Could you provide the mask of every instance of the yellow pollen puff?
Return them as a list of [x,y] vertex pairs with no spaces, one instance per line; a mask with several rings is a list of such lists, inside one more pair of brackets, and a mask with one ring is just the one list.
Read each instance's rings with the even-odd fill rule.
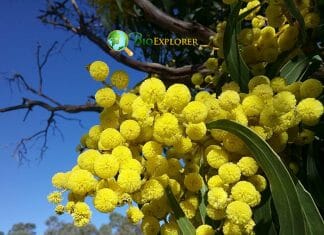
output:
[[272,88],[274,92],[279,92],[284,90],[287,84],[286,85],[286,81],[285,78],[281,77],[276,77],[272,79],[270,85]]
[[112,107],[116,100],[116,95],[114,91],[110,88],[101,88],[96,92],[95,97],[96,103],[100,106],[104,108],[107,108]]
[[88,132],[89,137],[95,140],[96,141],[98,141],[100,136],[101,130],[102,130],[100,125],[94,125],[96,126],[92,126],[89,130],[89,134]]
[[145,143],[142,149],[142,152],[145,158],[148,159],[156,157],[157,155],[161,155],[162,153],[162,145],[160,143],[153,141],[149,141]]
[[258,165],[256,161],[251,157],[249,157],[245,156],[247,157],[242,157],[238,162],[237,164],[241,171],[242,175],[247,176],[251,176],[257,173],[258,169]]
[[157,118],[156,118],[153,129],[153,135],[156,140],[160,142],[170,146],[178,142],[181,136],[181,130],[179,125],[178,120],[173,114],[169,113],[164,113],[163,115]]
[[63,205],[60,204],[55,207],[55,212],[57,215],[61,215],[64,214],[65,208]]
[[81,227],[87,225],[90,221],[92,213],[91,212],[89,207],[86,203],[82,202],[77,202],[74,206],[73,213],[71,214],[74,220],[74,225],[78,227]]
[[128,193],[132,193],[140,189],[141,185],[141,178],[139,173],[133,170],[124,170],[120,172],[118,176],[117,183],[124,191]]
[[61,203],[63,199],[62,198],[62,193],[58,191],[55,191],[51,193],[47,196],[47,200],[51,203],[57,204]]
[[139,173],[140,174],[142,173],[143,169],[143,167],[139,161],[135,159],[128,159],[120,163],[120,171],[127,170],[133,170]]
[[207,131],[206,124],[203,122],[201,122],[196,124],[192,123],[189,123],[186,128],[186,133],[191,140],[200,140],[204,137],[205,137]]
[[248,95],[248,96],[244,98],[242,104],[242,108],[245,114],[249,117],[258,117],[263,109],[264,107],[264,103],[261,98],[255,95]]
[[208,153],[206,157],[207,159],[208,164],[212,167],[217,169],[221,166],[229,161],[229,156],[227,152],[221,147],[217,145],[215,145]]
[[253,184],[247,181],[240,181],[234,185],[231,190],[231,196],[232,196],[234,200],[241,201],[246,203],[250,206],[253,207],[257,206],[260,202],[261,200],[261,196],[259,192],[256,189]]
[[254,76],[253,79],[252,77],[248,83],[248,87],[250,91],[253,91],[254,88],[259,85],[264,84],[270,85],[270,80],[267,76],[261,75],[257,75],[259,76]]
[[93,176],[89,171],[80,169],[81,170],[76,170],[72,171],[69,178],[67,182],[67,188],[72,191],[72,192],[80,195],[84,195],[90,192],[95,189],[96,181],[96,180]]
[[57,188],[60,189],[65,189],[66,187],[66,183],[70,175],[70,173],[67,173],[59,172],[55,174],[52,178],[52,185]]
[[211,188],[209,189],[216,187],[222,187],[224,186],[224,182],[222,180],[219,175],[215,175],[211,177],[208,181],[208,188]]
[[226,211],[227,218],[233,223],[239,225],[244,225],[251,219],[252,215],[252,211],[248,204],[244,202],[238,201],[233,201],[227,206]]
[[98,157],[99,158],[101,156],[100,152],[99,152],[96,150],[90,149],[85,151],[78,156],[78,161],[77,159],[78,165],[81,169],[87,170],[92,173],[94,173],[94,163]]
[[119,103],[119,105],[122,111],[126,114],[131,114],[132,112],[132,105],[134,101],[137,97],[135,94],[131,93],[123,93],[121,97]]
[[132,159],[132,153],[130,149],[128,147],[124,146],[119,146],[115,147],[112,151],[112,155],[113,155],[118,159],[116,160],[120,163],[122,163],[128,160]]
[[239,181],[241,176],[241,171],[239,167],[235,164],[230,162],[228,163],[226,163],[220,166],[218,170],[218,173],[220,177],[224,183],[233,183]]
[[111,79],[111,84],[117,88],[118,89],[123,89],[127,88],[129,82],[129,78],[128,74],[124,71],[120,70],[116,71],[111,75],[110,81]]
[[192,150],[193,144],[190,138],[186,137],[182,137],[178,142],[173,145],[175,146],[173,146],[176,153],[180,154],[184,154],[190,152]]
[[94,61],[94,62],[90,64],[89,69],[90,76],[95,80],[98,81],[105,81],[109,73],[109,68],[107,64],[105,62],[101,61]]
[[148,175],[153,176],[160,176],[167,173],[168,171],[168,161],[164,156],[158,155],[156,157],[148,159],[148,161],[146,161],[146,166],[145,164],[146,170]]
[[276,111],[280,113],[286,113],[294,109],[296,105],[296,99],[294,95],[291,92],[287,91],[283,91],[281,92],[280,92],[273,97],[273,106]]
[[208,110],[205,104],[201,102],[197,101],[192,101],[183,109],[182,113],[187,122],[196,123],[203,122],[207,118]]
[[242,235],[243,233],[243,232],[240,225],[236,224],[229,220],[225,220],[224,224],[222,228],[223,234],[226,235]]
[[323,91],[323,87],[322,83],[318,80],[314,79],[307,79],[301,84],[300,88],[300,92],[301,98],[315,98],[319,96],[320,96]]
[[128,219],[131,223],[136,224],[140,221],[141,221],[144,216],[143,212],[137,207],[132,206],[131,205],[128,209],[126,214]]
[[200,225],[196,230],[196,235],[213,235],[215,234],[215,230],[209,225],[205,224],[204,225]]
[[179,227],[178,226],[176,222],[172,221],[171,222],[163,224],[161,228],[161,235],[179,235],[180,233]]
[[302,122],[307,125],[312,126],[316,125],[319,121],[320,117],[322,116],[324,111],[323,106],[321,102],[313,98],[305,98],[307,99],[303,99],[297,106],[297,111],[298,113],[301,117]]
[[103,213],[106,213],[111,212],[116,208],[118,201],[118,196],[113,190],[106,188],[105,188],[97,191],[93,202],[95,208],[99,211]]
[[232,81],[227,83],[226,83],[222,86],[221,90],[222,88],[222,92],[226,91],[227,90],[232,90],[238,92],[240,92],[240,88],[238,84],[236,82]]
[[209,217],[214,220],[220,220],[225,218],[226,214],[225,215],[225,210],[223,209],[217,209],[213,208],[209,203],[206,208],[206,212]]
[[163,100],[164,97],[166,92],[166,88],[162,81],[160,79],[154,77],[144,80],[140,86],[139,90],[140,96],[143,100],[144,101],[151,104],[154,104],[161,100]]
[[202,84],[204,80],[203,81],[203,77],[201,73],[194,73],[191,77],[191,81],[194,85],[198,85],[198,86]]
[[121,124],[120,128],[120,132],[123,137],[127,140],[135,140],[140,134],[141,130],[140,126],[137,121],[133,120],[126,120]]
[[224,109],[229,111],[235,108],[240,102],[240,98],[239,94],[235,91],[231,90],[227,90],[220,94],[219,98],[218,96],[219,104],[223,109]]
[[141,228],[141,232],[142,230],[143,235],[147,235],[158,234],[159,230],[160,232],[160,227],[159,220],[156,218],[152,216],[145,216],[142,221]]
[[228,200],[228,195],[226,191],[223,188],[219,187],[215,187],[211,189],[210,189],[208,193],[208,202],[213,208],[218,209],[223,209],[227,206]]
[[272,98],[273,94],[273,91],[271,87],[269,86],[271,85],[265,84],[262,84],[258,85],[253,89],[252,94],[259,96],[261,99],[266,100]]
[[101,133],[99,141],[98,146],[100,150],[111,150],[116,147],[124,144],[125,140],[118,130],[111,128],[107,128]]
[[166,106],[172,111],[179,113],[180,113],[185,106],[190,102],[191,98],[190,89],[189,91],[188,87],[183,84],[174,84],[168,88],[166,93],[164,101]]
[[198,198],[196,196],[192,195],[190,196],[184,200],[185,201],[180,202],[180,206],[184,213],[187,218],[192,219],[195,215],[198,208],[199,202]]
[[94,163],[94,170],[96,175],[101,178],[106,179],[114,177],[118,172],[119,168],[119,163],[117,159],[118,158],[113,155],[109,154],[102,154],[102,156],[97,158]]
[[252,183],[259,192],[261,192],[265,190],[267,186],[267,182],[265,178],[261,175],[255,175],[248,177],[248,179],[247,180]]
[[157,180],[155,179],[150,179],[144,184],[141,190],[141,193],[143,202],[151,202],[149,201],[160,199],[164,194],[164,189],[163,185]]
[[199,173],[190,173],[186,175],[185,174],[184,183],[185,187],[190,191],[193,192],[197,192],[202,188],[203,184],[203,180]]

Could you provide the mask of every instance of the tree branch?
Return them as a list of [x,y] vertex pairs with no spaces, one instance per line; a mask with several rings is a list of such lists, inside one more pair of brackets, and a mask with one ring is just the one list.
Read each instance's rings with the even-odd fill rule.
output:
[[[134,69],[152,74],[159,74],[161,79],[167,80],[182,79],[190,77],[194,73],[199,71],[205,74],[210,73],[210,71],[206,70],[203,64],[191,65],[176,68],[174,67],[170,67],[157,63],[141,62],[124,55],[120,52],[110,49],[107,44],[102,38],[98,36],[92,31],[90,29],[91,24],[97,20],[96,16],[86,17],[77,4],[75,0],[71,0],[75,15],[78,19],[78,26],[73,25],[71,20],[64,14],[67,8],[67,1],[54,5],[50,5],[47,10],[42,13],[45,13],[37,17],[44,23],[59,27],[72,32],[77,35],[86,37],[114,59]],[[182,30],[183,33],[191,31],[198,30],[198,32],[204,32],[203,38],[211,34],[211,31],[204,31],[202,27],[196,24],[173,19],[171,22],[163,23],[166,24],[171,24],[179,30],[183,27],[187,27]],[[143,7],[148,11],[151,9],[142,3]],[[166,16],[170,21],[172,17],[171,17],[163,13],[165,18]],[[193,28],[189,29],[191,27],[195,27]],[[146,5],[147,1],[145,1]]]
[[150,22],[166,30],[174,32],[184,36],[198,38],[200,42],[204,44],[208,44],[211,36],[215,35],[215,32],[208,28],[198,23],[190,22],[183,21],[175,18],[165,13],[159,9],[153,4],[147,0],[133,0],[143,11],[145,18]]

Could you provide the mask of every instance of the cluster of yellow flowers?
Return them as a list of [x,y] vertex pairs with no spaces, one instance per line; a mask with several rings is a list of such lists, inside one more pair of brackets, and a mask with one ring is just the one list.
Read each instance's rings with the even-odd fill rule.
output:
[[[238,40],[241,46],[241,54],[245,61],[250,67],[255,75],[264,74],[264,69],[267,63],[275,62],[280,54],[288,51],[290,52],[295,51],[292,55],[299,52],[296,48],[298,37],[300,37],[299,32],[300,27],[297,22],[292,21],[284,2],[280,0],[268,1],[265,11],[260,8],[265,1],[253,0],[244,0],[244,6],[240,11],[240,15],[249,12],[249,14],[243,19],[250,23],[244,25],[251,25],[242,29],[238,35]],[[319,12],[315,12],[315,5],[314,1],[309,0],[297,1],[297,6],[302,15],[307,29],[313,29],[319,26],[320,20]],[[213,45],[218,48],[217,54],[219,58],[224,58],[223,49],[223,40],[226,21],[218,23],[216,29],[216,33],[213,38]],[[222,0],[226,4],[233,4],[239,0]]]
[[[207,214],[212,220],[223,220],[221,229],[225,235],[238,234],[253,234],[254,222],[252,218],[252,208],[260,203],[262,191],[266,188],[267,182],[253,157],[243,142],[235,136],[223,130],[207,130],[206,123],[220,119],[229,119],[251,128],[272,146],[277,153],[283,151],[287,143],[292,142],[302,144],[310,142],[315,135],[309,130],[298,128],[300,122],[310,126],[316,124],[323,113],[323,104],[315,99],[322,93],[323,87],[319,81],[312,79],[287,85],[284,78],[278,77],[271,80],[264,76],[256,76],[249,81],[249,94],[240,93],[239,87],[234,81],[223,85],[221,94],[211,94],[206,91],[200,91],[194,96],[185,84],[174,84],[166,88],[163,82],[156,77],[151,77],[143,81],[139,88],[119,95],[108,85],[98,90],[95,96],[97,104],[103,108],[98,125],[91,127],[88,133],[81,138],[82,151],[77,159],[77,164],[71,171],[55,173],[51,182],[59,191],[55,191],[48,196],[48,200],[57,205],[55,210],[59,215],[65,212],[72,215],[76,226],[83,226],[90,222],[91,214],[90,208],[84,200],[87,196],[93,198],[93,206],[102,213],[110,213],[117,207],[128,205],[127,216],[131,222],[136,223],[142,221],[141,226],[144,235],[165,234],[181,234],[164,189],[170,188],[187,218],[195,222],[198,211],[200,190],[207,187]],[[104,81],[108,75],[108,67],[104,62],[96,61],[89,66],[90,75],[97,81]],[[124,72],[117,72],[117,79],[110,78],[116,88],[124,88],[129,78]],[[198,235],[214,234],[216,230],[209,225],[198,225],[196,231]],[[68,191],[68,201],[64,205],[62,194]]]

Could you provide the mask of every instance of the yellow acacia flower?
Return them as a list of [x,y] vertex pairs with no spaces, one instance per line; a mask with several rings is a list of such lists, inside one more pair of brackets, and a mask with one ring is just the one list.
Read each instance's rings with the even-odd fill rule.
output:
[[267,186],[267,182],[265,178],[261,175],[255,175],[248,177],[248,179],[247,180],[252,183],[259,192],[261,192],[265,190]]
[[144,157],[148,159],[156,157],[157,155],[161,155],[162,153],[162,147],[160,143],[153,141],[147,141],[149,142],[145,143],[142,149],[142,150]]
[[187,218],[192,219],[195,215],[198,208],[199,202],[198,198],[196,196],[192,195],[180,202],[180,206],[183,211],[185,214]]
[[107,179],[113,177],[118,173],[119,167],[119,163],[116,156],[109,154],[102,154],[102,156],[97,158],[94,163],[94,171],[96,175],[103,179]]
[[118,89],[123,89],[127,88],[129,82],[129,78],[127,73],[125,71],[121,70],[116,70],[111,76],[110,81],[111,79],[111,84],[117,88]]
[[89,224],[91,217],[92,214],[89,207],[86,203],[82,202],[77,202],[74,206],[73,213],[71,214],[74,220],[74,225],[78,227],[81,227],[86,225]]
[[281,92],[280,92],[273,97],[273,105],[274,109],[280,113],[286,113],[294,109],[296,105],[296,99],[294,95],[291,92],[287,91],[283,91]]
[[165,157],[161,155],[157,155],[156,157],[148,159],[148,162],[147,160],[145,165],[147,173],[147,174],[151,176],[160,176],[167,173],[168,171],[168,161]]
[[240,228],[242,227],[237,224],[236,224],[229,220],[225,220],[224,224],[222,228],[223,234],[226,235],[242,235],[243,233],[242,229]]
[[239,94],[235,91],[231,90],[227,90],[227,91],[222,92],[218,98],[219,102],[219,104],[221,107],[222,108],[229,111],[235,108],[240,102],[240,98]]
[[187,122],[195,123],[199,123],[205,121],[206,117],[207,119],[208,110],[205,104],[199,101],[191,101],[182,111],[182,113]]
[[110,88],[106,87],[108,88],[102,88],[97,91],[95,95],[95,99],[97,104],[102,107],[104,108],[108,108],[112,106],[115,103],[116,99],[116,95],[114,91]]
[[142,230],[143,235],[149,235],[158,234],[159,230],[160,230],[160,226],[159,221],[158,219],[152,216],[145,216],[142,221],[141,228],[141,232]]
[[231,196],[232,196],[234,200],[241,201],[247,203],[249,206],[254,207],[259,204],[261,200],[261,196],[260,194],[255,188],[253,184],[247,181],[240,181],[234,185],[231,190]]
[[229,220],[233,223],[239,225],[244,225],[251,219],[252,215],[252,211],[248,204],[244,202],[240,201],[233,201],[227,206],[226,211],[226,215]]
[[267,76],[261,75],[257,76],[255,76],[249,80],[248,85],[249,90],[252,91],[253,91],[253,89],[259,85],[263,84],[270,85],[270,80]]
[[133,170],[124,170],[119,173],[117,181],[118,185],[126,192],[128,193],[132,193],[140,189],[141,185],[141,178],[139,173]]
[[134,140],[139,137],[141,130],[141,128],[137,121],[133,120],[125,120],[125,121],[121,123],[120,130],[121,135],[127,140]]
[[112,212],[115,208],[117,206],[118,200],[118,196],[113,190],[106,188],[104,188],[97,191],[93,201],[94,205],[95,208],[99,211],[105,213]]
[[52,182],[53,186],[59,189],[65,189],[66,187],[66,183],[70,175],[70,173],[59,172],[55,174],[52,178]]
[[227,205],[228,201],[228,197],[227,193],[223,188],[219,187],[213,187],[215,188],[211,188],[208,193],[208,202],[213,208],[218,209],[224,209]]
[[160,79],[153,77],[152,77],[143,81],[141,85],[140,86],[139,91],[140,95],[143,100],[144,101],[148,103],[153,104],[157,103],[159,101],[163,100],[166,92],[166,88],[164,84]]
[[196,235],[213,235],[215,234],[215,230],[209,225],[205,224],[204,225],[200,225],[196,230]]
[[282,77],[276,77],[271,80],[270,85],[274,92],[279,92],[284,90],[287,84],[286,83],[286,79]]
[[55,207],[55,212],[57,215],[61,215],[64,214],[65,210],[65,207],[62,205],[60,204]]
[[135,159],[127,159],[127,160],[120,162],[120,171],[127,170],[133,170],[139,173],[140,174],[142,173],[143,169],[143,167],[139,161]]
[[180,113],[184,107],[189,103],[191,99],[191,95],[189,90],[188,87],[183,84],[172,84],[167,90],[164,101],[166,106],[172,111]]
[[135,100],[138,97],[135,94],[131,93],[123,93],[120,99],[119,104],[120,107],[123,112],[127,114],[131,114],[132,112],[132,105]]
[[161,198],[164,194],[164,189],[162,185],[158,180],[154,179],[150,179],[144,184],[141,190],[142,198],[142,199],[144,202],[148,202],[152,200],[156,200]]
[[164,114],[156,119],[154,124],[153,133],[154,138],[158,141],[165,144],[170,146],[174,144],[179,140],[181,135],[181,131],[179,125],[178,120],[173,114],[169,113],[164,113]]
[[218,170],[218,173],[220,177],[224,183],[233,183],[239,181],[241,176],[241,171],[239,167],[235,164],[230,162],[228,163],[226,163],[220,166]]
[[107,64],[105,62],[101,61],[94,61],[94,62],[90,64],[88,69],[89,69],[90,76],[95,80],[98,81],[105,81],[109,73],[109,68]]
[[208,204],[206,208],[206,212],[209,217],[214,220],[221,220],[225,218],[226,214],[224,209],[216,209],[209,204]]
[[100,152],[99,152],[96,150],[90,149],[85,151],[78,156],[78,160],[77,160],[79,168],[82,169],[87,170],[92,173],[94,173],[94,163],[98,157],[99,158],[101,156]]
[[199,173],[190,173],[186,175],[185,174],[184,183],[185,187],[190,191],[192,192],[196,192],[198,191],[202,188],[203,184],[203,180]]
[[189,123],[186,128],[186,133],[191,140],[200,140],[205,136],[207,131],[206,124],[203,122],[199,122],[201,123]]
[[170,223],[166,223],[162,225],[161,230],[161,235],[179,235],[181,234],[178,226],[176,222],[172,221],[168,222]]
[[72,171],[69,178],[67,182],[67,188],[73,192],[74,193],[82,195],[86,195],[85,194],[90,192],[95,189],[96,181],[96,180],[93,176],[89,171],[80,169],[81,170],[76,170]]
[[142,220],[142,219],[144,216],[143,212],[137,207],[131,206],[130,206],[127,211],[127,213],[126,211],[127,217],[130,222],[135,224]]
[[58,191],[55,191],[51,193],[47,196],[48,201],[51,203],[58,204],[62,202],[62,193]]
[[207,159],[208,164],[212,167],[217,169],[222,165],[228,162],[229,160],[229,156],[227,152],[222,147],[217,145],[213,145],[213,147],[208,153],[206,157]]
[[120,164],[128,160],[132,159],[132,152],[129,147],[123,146],[119,146],[115,147],[112,151],[112,155],[114,155],[117,159],[117,160]]
[[241,174],[245,176],[251,176],[257,173],[258,169],[258,165],[256,161],[251,157],[245,156],[240,159],[237,164],[241,171]]
[[98,146],[100,150],[111,150],[120,145],[123,145],[125,141],[125,140],[118,130],[111,128],[107,128],[101,133],[99,141]]
[[203,82],[204,81],[203,79],[203,75],[200,73],[194,73],[191,77],[191,82],[195,85],[196,85],[200,86]]
[[235,91],[239,93],[240,92],[240,88],[238,84],[239,83],[234,82],[236,81],[232,81],[227,83],[226,83],[222,86],[221,90],[222,88],[222,92],[226,91],[227,90],[231,90]]

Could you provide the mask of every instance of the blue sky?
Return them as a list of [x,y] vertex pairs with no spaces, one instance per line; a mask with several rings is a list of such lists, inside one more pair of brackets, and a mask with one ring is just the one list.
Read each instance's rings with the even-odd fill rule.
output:
[[[19,167],[17,162],[12,156],[13,149],[20,138],[28,136],[43,128],[46,123],[49,113],[37,107],[29,116],[25,122],[22,121],[26,111],[17,111],[9,113],[0,114],[0,185],[1,189],[0,198],[1,205],[0,220],[0,231],[7,232],[15,222],[31,222],[37,224],[37,234],[43,234],[45,227],[44,221],[53,213],[53,206],[47,203],[46,196],[53,189],[50,182],[52,175],[56,172],[69,170],[76,162],[77,155],[75,149],[79,141],[80,136],[90,127],[98,122],[97,114],[88,114],[66,115],[68,117],[76,117],[81,119],[85,128],[81,128],[77,123],[58,119],[58,124],[64,135],[63,141],[58,133],[50,136],[48,144],[49,148],[41,162],[37,160],[39,152],[39,143],[28,149],[28,158],[32,160],[29,164],[25,164]],[[2,34],[0,38],[0,77],[11,75],[16,72],[20,73],[32,84],[37,85],[36,48],[38,41],[46,50],[55,40],[62,42],[71,35],[63,30],[55,30],[49,26],[42,25],[36,17],[40,8],[44,7],[44,1],[40,0],[29,1],[25,0],[6,0],[1,2],[0,15],[0,30]],[[65,104],[80,104],[85,103],[88,95],[93,95],[100,85],[91,79],[84,67],[92,61],[100,59],[106,61],[109,65],[111,70],[124,69],[129,73],[133,84],[143,78],[144,74],[126,67],[114,61],[85,39],[80,41],[81,50],[78,47],[79,39],[75,38],[66,44],[62,52],[51,57],[44,70],[44,92]],[[0,78],[0,107],[20,104],[22,96],[27,96],[27,92],[19,92],[14,85],[11,93],[6,81]],[[108,216],[94,211],[92,222],[98,226],[108,221]],[[72,221],[69,216],[60,217],[67,221]]]

